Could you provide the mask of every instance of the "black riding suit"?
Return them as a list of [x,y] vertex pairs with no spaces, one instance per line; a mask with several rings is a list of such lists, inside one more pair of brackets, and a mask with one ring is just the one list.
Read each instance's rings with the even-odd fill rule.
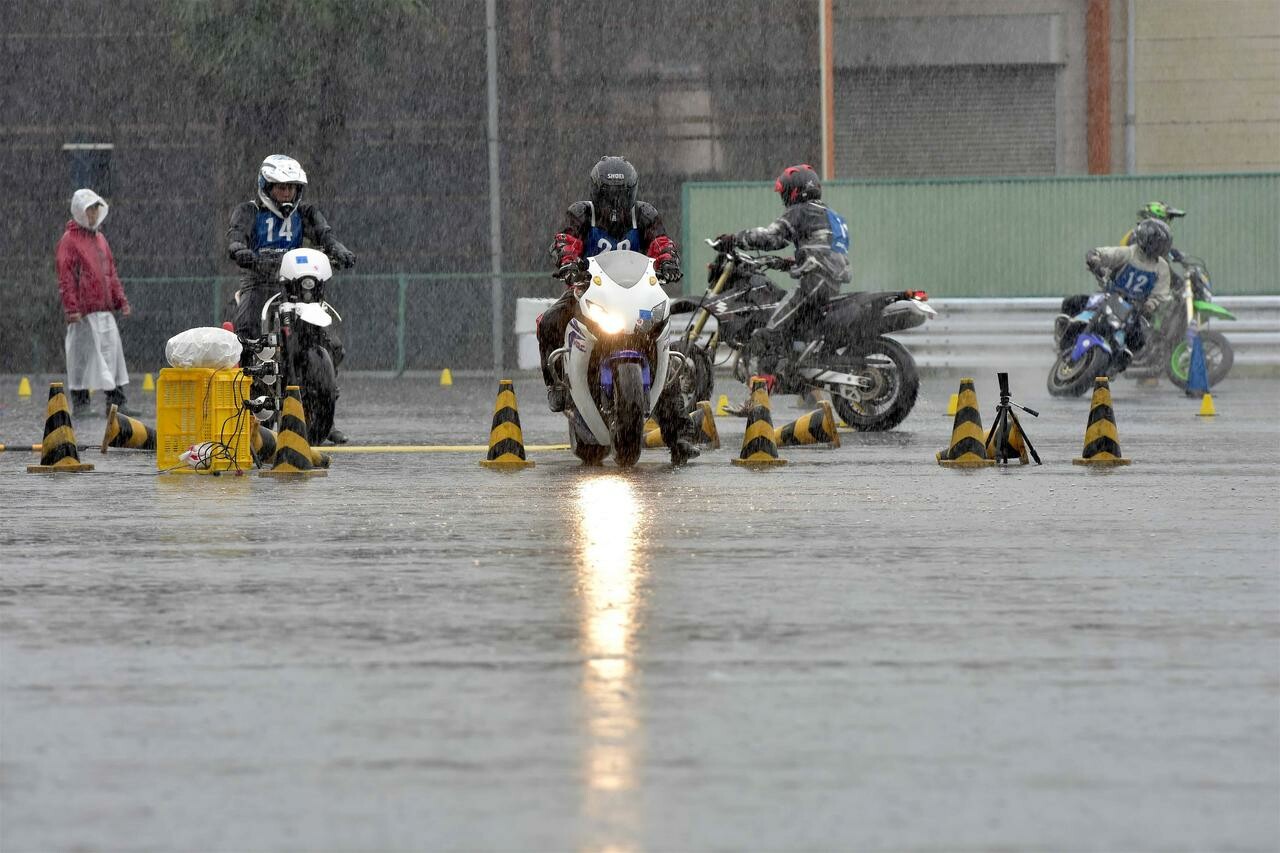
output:
[[[634,205],[630,222],[611,230],[596,223],[594,207],[591,201],[578,201],[568,208],[562,230],[556,235],[550,250],[557,271],[577,263],[585,270],[585,259],[610,250],[630,250],[645,254],[655,259],[655,267],[674,264],[678,270],[679,256],[674,243],[668,236],[658,211],[647,202],[639,201]],[[547,364],[547,357],[564,342],[565,330],[572,315],[574,297],[570,282],[566,280],[566,291],[537,320],[537,332],[544,381],[549,387],[554,381]],[[679,279],[677,275],[668,279]]]
[[[233,323],[236,334],[255,337],[261,334],[261,311],[270,297],[279,291],[279,281],[273,273],[257,269],[254,258],[245,258],[244,249],[254,253],[266,248],[289,250],[302,247],[304,240],[330,255],[347,253],[346,248],[333,236],[331,228],[318,208],[310,202],[301,202],[288,217],[282,218],[256,201],[247,201],[233,208],[227,232],[228,256],[242,266],[240,285],[228,304],[225,317]],[[341,363],[344,350],[335,332],[330,328],[323,330],[336,368]],[[237,260],[238,252],[245,261]]]
[[[563,345],[567,326],[573,315],[575,304],[572,275],[585,269],[586,259],[606,251],[629,250],[645,254],[654,260],[655,268],[665,281],[676,281],[680,278],[678,249],[667,233],[658,210],[647,202],[637,201],[632,208],[629,220],[613,228],[597,223],[593,202],[586,200],[576,202],[568,208],[561,231],[555,235],[550,251],[557,272],[565,276],[565,292],[537,318],[536,332],[544,381],[549,388],[556,382],[548,364],[550,354]],[[660,426],[665,444],[671,449],[681,437],[687,440],[693,436],[693,425],[684,415],[679,394],[660,394],[654,415]]]
[[819,200],[807,200],[790,205],[779,218],[767,226],[743,230],[734,235],[736,245],[744,248],[771,251],[793,244],[795,248],[795,264],[789,273],[798,282],[775,310],[763,330],[753,339],[752,352],[757,356],[761,373],[772,373],[793,339],[805,336],[820,322],[828,302],[851,278],[848,257],[848,232],[844,219]]

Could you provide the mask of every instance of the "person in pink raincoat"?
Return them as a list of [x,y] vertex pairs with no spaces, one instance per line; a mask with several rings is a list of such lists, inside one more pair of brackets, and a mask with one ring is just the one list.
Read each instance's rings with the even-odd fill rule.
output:
[[96,192],[86,188],[75,191],[71,201],[71,218],[57,246],[56,265],[60,295],[66,320],[65,350],[67,366],[67,387],[70,392],[73,418],[87,416],[90,410],[90,390],[105,390],[107,409],[114,403],[122,414],[138,414],[126,405],[124,387],[129,381],[120,335],[113,312],[128,316],[131,310],[118,275],[112,252],[100,228],[108,213],[108,205]]

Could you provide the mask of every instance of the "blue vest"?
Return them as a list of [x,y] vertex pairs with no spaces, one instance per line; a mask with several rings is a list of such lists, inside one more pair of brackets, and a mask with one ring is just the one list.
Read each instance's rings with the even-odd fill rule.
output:
[[838,254],[847,255],[849,250],[849,237],[847,224],[843,217],[828,207],[827,212],[828,223],[831,233],[831,249]]
[[597,226],[592,226],[587,236],[584,248],[585,257],[591,257],[607,251],[620,250],[641,251],[641,236],[637,228],[630,228],[623,237],[616,240],[610,236],[606,230]]
[[273,248],[287,251],[300,247],[303,240],[303,224],[299,212],[295,209],[288,218],[282,219],[268,210],[260,210],[257,215],[253,231],[254,249]]
[[1127,264],[1114,274],[1111,287],[1123,293],[1126,299],[1135,304],[1143,302],[1149,295],[1155,286],[1158,276],[1158,271],[1139,269],[1131,264]]

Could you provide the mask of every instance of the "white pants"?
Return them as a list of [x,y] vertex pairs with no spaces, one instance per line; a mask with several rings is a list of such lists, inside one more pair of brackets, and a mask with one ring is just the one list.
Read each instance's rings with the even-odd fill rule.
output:
[[65,344],[67,370],[68,390],[111,390],[129,382],[119,331],[113,314],[108,311],[89,314],[76,323],[67,325]]

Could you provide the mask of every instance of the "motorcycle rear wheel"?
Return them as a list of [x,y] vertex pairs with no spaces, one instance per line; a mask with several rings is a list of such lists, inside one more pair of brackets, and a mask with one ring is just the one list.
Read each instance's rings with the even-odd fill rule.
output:
[[859,357],[842,357],[830,361],[831,369],[870,377],[874,383],[869,400],[855,401],[832,393],[832,404],[844,422],[857,431],[869,432],[890,430],[902,422],[910,413],[918,396],[919,379],[914,359],[903,345],[888,337],[878,337]]
[[332,430],[338,392],[335,369],[328,350],[323,347],[313,347],[302,353],[301,374],[299,378],[301,385],[301,395],[308,428],[308,442],[316,446],[326,440]]
[[[1234,358],[1233,348],[1227,338],[1220,333],[1209,330],[1200,331],[1208,375],[1208,383],[1210,387],[1215,386],[1227,376],[1233,366]],[[1186,391],[1190,368],[1190,348],[1184,339],[1173,350],[1165,366],[1165,371],[1171,383]]]
[[616,463],[621,467],[632,467],[639,459],[643,444],[644,408],[644,388],[640,363],[625,362],[617,365],[614,374],[614,419],[613,438]]
[[1089,349],[1078,362],[1073,363],[1068,360],[1069,353],[1060,353],[1050,370],[1047,379],[1047,389],[1051,396],[1060,397],[1079,397],[1092,386],[1096,376],[1108,375],[1109,358],[1104,350],[1095,347]]

